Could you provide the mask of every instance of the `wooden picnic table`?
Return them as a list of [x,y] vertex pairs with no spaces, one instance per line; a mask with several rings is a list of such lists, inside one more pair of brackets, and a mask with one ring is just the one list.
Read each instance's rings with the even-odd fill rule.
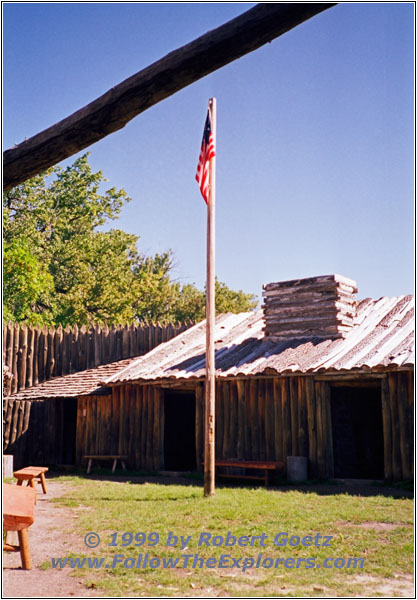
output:
[[45,473],[48,471],[48,467],[34,466],[29,466],[14,472],[14,477],[18,480],[17,483],[18,487],[23,485],[23,481],[27,481],[27,485],[35,489],[35,480],[38,479],[42,487],[43,493],[46,494],[47,492],[45,477]]
[[[20,551],[22,568],[29,571],[32,567],[27,529],[34,521],[34,507],[36,496],[35,490],[31,487],[22,487],[9,484],[3,484],[3,528],[6,533],[6,539],[2,549],[5,551]],[[12,545],[7,542],[7,531],[17,531],[18,535],[19,545]]]

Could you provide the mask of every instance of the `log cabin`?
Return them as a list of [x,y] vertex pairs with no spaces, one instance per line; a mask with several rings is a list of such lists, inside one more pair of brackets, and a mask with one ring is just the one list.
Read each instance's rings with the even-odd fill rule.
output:
[[[411,480],[413,476],[414,296],[356,300],[356,282],[339,275],[329,275],[268,284],[263,287],[263,308],[255,312],[217,316],[215,331],[216,365],[216,460],[286,461],[287,456],[304,456],[308,462],[308,476],[315,479],[356,478],[392,481]],[[202,469],[204,441],[205,325],[203,321],[144,355],[94,369],[55,379],[11,397],[13,402],[50,403],[64,407],[72,401],[72,417],[64,420],[63,434],[71,424],[71,432],[66,443],[60,436],[60,446],[71,446],[71,461],[80,466],[85,455],[126,455],[128,468],[144,471],[198,471]],[[52,449],[59,435],[52,418],[46,418],[42,435],[36,434],[36,439],[44,438]]]

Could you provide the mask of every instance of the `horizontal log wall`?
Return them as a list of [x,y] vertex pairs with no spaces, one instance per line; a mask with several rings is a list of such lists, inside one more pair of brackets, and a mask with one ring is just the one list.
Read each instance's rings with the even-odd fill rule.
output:
[[75,420],[76,404],[76,399],[47,399],[43,401],[35,402],[27,400],[16,401],[11,398],[7,398],[4,403],[3,424],[4,429],[3,446],[3,453],[13,455],[15,469],[30,465],[55,465],[70,464],[74,462],[73,454],[75,450],[75,427],[73,436],[69,430],[69,411],[73,410]]
[[13,377],[4,381],[4,391],[7,395],[32,386],[55,376],[63,375],[116,361],[125,358],[142,355],[161,343],[169,340],[188,328],[194,323],[172,324],[166,325],[150,324],[103,327],[88,327],[75,325],[71,328],[30,326],[8,323],[3,325],[3,365],[7,366]]
[[160,388],[152,386],[138,386],[128,385],[114,388],[111,395],[99,396],[87,396],[78,398],[77,421],[76,456],[76,465],[82,465],[84,456],[89,454],[106,455],[119,454],[128,456],[128,468],[153,471],[163,469],[164,465],[163,447],[164,431],[163,397]]

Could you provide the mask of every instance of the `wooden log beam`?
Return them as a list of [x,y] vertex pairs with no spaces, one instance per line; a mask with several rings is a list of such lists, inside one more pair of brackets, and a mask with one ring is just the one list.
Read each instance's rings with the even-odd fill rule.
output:
[[133,118],[150,107],[210,73],[267,43],[317,14],[333,6],[336,3],[261,3],[238,17],[211,31],[173,52],[117,85],[92,102],[56,124],[4,152],[3,157],[3,189],[7,190],[122,128]]
[[286,458],[283,447],[283,415],[281,395],[281,383],[279,379],[275,378],[272,380],[273,390],[274,414],[274,433],[275,455],[275,460],[282,460],[285,464]]
[[398,373],[390,373],[388,376],[389,397],[391,413],[391,436],[392,446],[391,450],[392,464],[392,477],[394,481],[400,481],[405,477],[403,477],[401,461],[400,438],[399,407],[398,409]]
[[288,456],[291,456],[292,452],[292,442],[291,419],[290,399],[289,378],[285,377],[280,380],[281,390],[282,427],[283,447],[283,457],[285,472],[286,470],[286,460]]
[[383,432],[384,456],[384,478],[387,482],[392,480],[392,422],[391,418],[390,395],[387,378],[381,381],[381,396],[382,410]]
[[312,478],[316,478],[318,470],[317,461],[317,433],[316,402],[313,377],[307,377],[305,382],[307,413],[308,439],[309,465],[309,473]]

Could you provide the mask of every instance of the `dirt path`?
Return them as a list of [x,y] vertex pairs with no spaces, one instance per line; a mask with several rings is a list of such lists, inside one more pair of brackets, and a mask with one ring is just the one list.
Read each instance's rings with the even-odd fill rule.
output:
[[[64,494],[65,484],[47,480],[48,494],[44,495],[38,492],[38,500],[35,509],[35,522],[29,529],[29,539],[33,568],[29,572],[21,569],[20,553],[3,553],[3,598],[14,598],[89,597],[106,595],[95,589],[87,589],[81,579],[70,575],[71,569],[65,569],[41,568],[41,565],[51,564],[51,557],[66,557],[69,553],[80,554],[86,551],[82,540],[71,532],[74,526],[74,518],[77,518],[77,509],[68,509],[52,503],[50,499]],[[17,534],[12,533],[13,538],[12,543],[17,543]]]

